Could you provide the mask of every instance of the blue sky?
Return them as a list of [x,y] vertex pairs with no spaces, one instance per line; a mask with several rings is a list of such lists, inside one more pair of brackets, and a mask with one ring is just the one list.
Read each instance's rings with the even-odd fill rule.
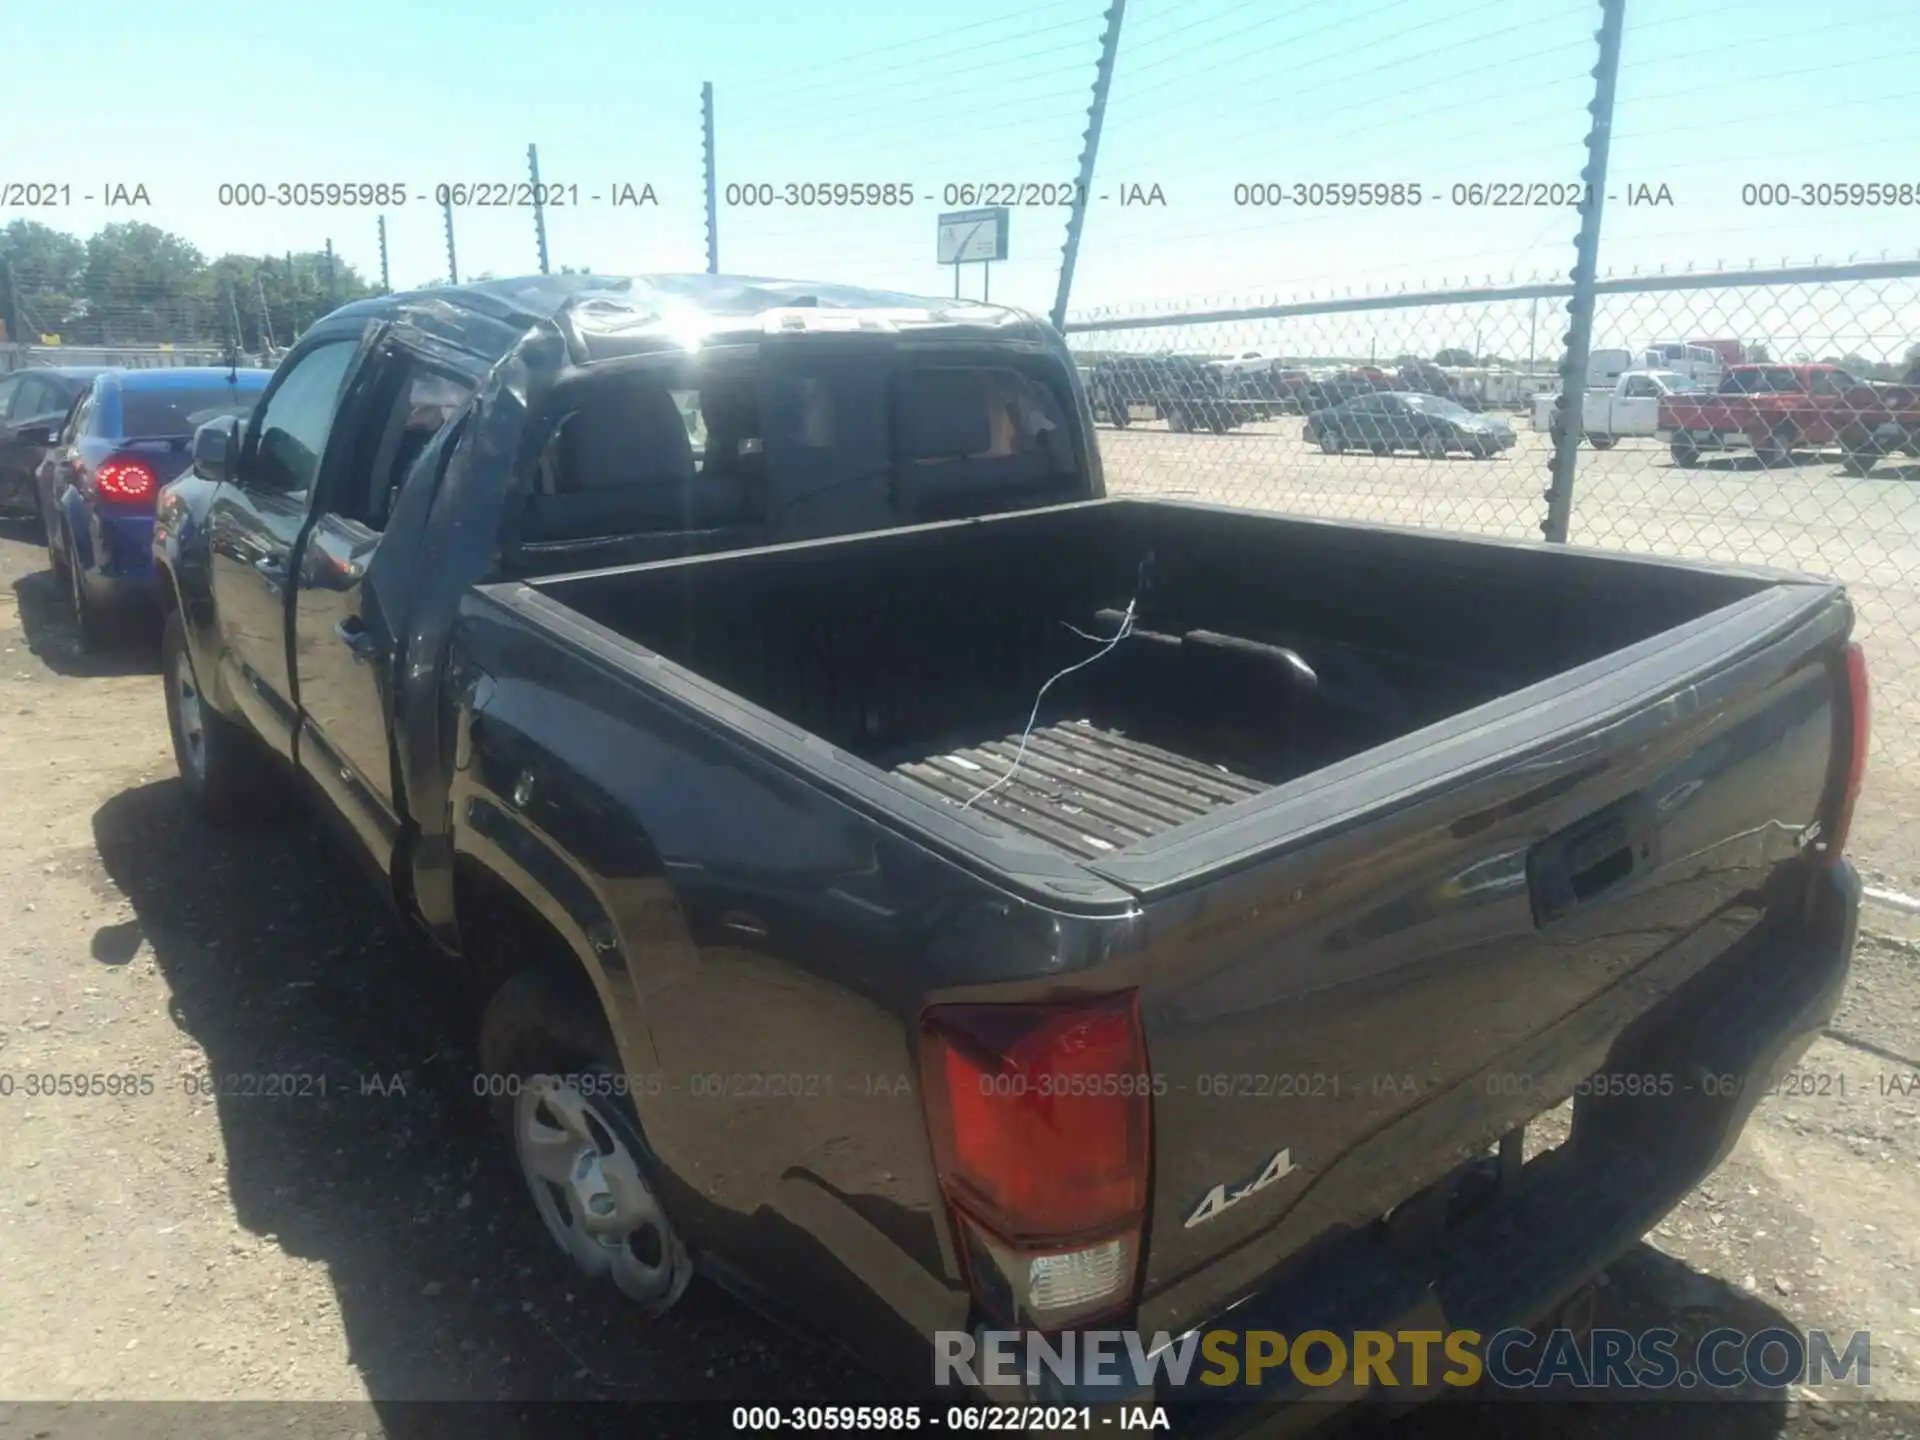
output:
[[[953,276],[933,259],[944,183],[1072,180],[1105,0],[945,5],[718,0],[698,5],[469,3],[447,8],[339,0],[313,7],[111,3],[72,17],[6,0],[0,32],[19,42],[7,81],[14,127],[0,181],[145,184],[150,211],[14,210],[83,234],[108,219],[149,218],[213,253],[334,247],[368,274],[379,272],[373,214],[354,210],[232,210],[216,203],[222,181],[401,181],[419,195],[439,181],[522,179],[526,144],[539,142],[544,179],[600,194],[619,181],[655,186],[658,208],[550,210],[552,261],[614,272],[704,268],[699,132],[700,82],[715,83],[720,177],[724,182],[893,181],[924,192],[914,207],[894,211],[720,208],[722,269],[950,292]],[[1092,206],[1075,287],[1075,309],[1178,296],[1324,293],[1565,270],[1578,217],[1569,209],[1479,209],[1443,204],[1454,182],[1577,180],[1599,6],[1560,0],[1132,0],[1126,15],[1095,193],[1159,185],[1164,207]],[[1903,209],[1755,208],[1740,203],[1746,182],[1892,181],[1920,185],[1920,39],[1908,0],[1853,0],[1833,12],[1786,0],[1629,0],[1610,192],[1667,185],[1671,206],[1607,206],[1603,257],[1614,271],[1920,252],[1920,203]],[[1052,297],[1066,212],[1035,207],[1013,213],[1010,261],[994,268],[992,297],[1045,308]],[[1236,182],[1420,182],[1427,192],[1419,209],[1254,209],[1234,205]],[[537,268],[528,212],[468,210],[455,217],[462,274]],[[387,212],[393,282],[403,287],[445,274],[439,209],[416,200]]]

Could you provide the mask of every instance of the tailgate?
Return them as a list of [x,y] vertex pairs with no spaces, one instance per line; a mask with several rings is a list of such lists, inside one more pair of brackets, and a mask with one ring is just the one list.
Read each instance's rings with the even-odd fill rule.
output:
[[1282,1261],[1339,1228],[1367,1224],[1572,1091],[1597,1066],[1622,1028],[1762,920],[1756,892],[1808,839],[1829,788],[1842,648],[1852,617],[1836,587],[1785,583],[1633,647],[1090,867],[1141,895],[1149,943],[1140,1005],[1155,1082],[1153,1198],[1139,1326],[1177,1332],[1260,1288]]

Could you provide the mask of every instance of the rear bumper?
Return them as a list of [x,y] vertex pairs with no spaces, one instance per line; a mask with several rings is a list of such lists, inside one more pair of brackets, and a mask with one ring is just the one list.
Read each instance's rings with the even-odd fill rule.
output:
[[76,540],[85,549],[80,558],[91,599],[103,604],[131,606],[151,602],[156,593],[156,570],[152,553],[153,515],[124,515],[103,513],[93,516],[83,529],[75,527]]
[[[1194,1329],[1272,1330],[1287,1334],[1440,1328],[1492,1334],[1506,1327],[1533,1325],[1551,1314],[1647,1233],[1722,1161],[1772,1082],[1795,1063],[1836,1012],[1847,980],[1862,890],[1856,872],[1845,862],[1813,875],[1810,898],[1792,920],[1765,927],[1714,961],[1619,1036],[1603,1068],[1607,1073],[1674,1075],[1674,1093],[1655,1098],[1580,1099],[1569,1140],[1521,1169],[1492,1200],[1455,1227],[1409,1249],[1358,1231],[1338,1238],[1265,1291]],[[1356,1399],[1377,1398],[1403,1403],[1419,1397],[1405,1389],[1383,1393],[1301,1389],[1287,1380],[1270,1390],[1211,1390],[1197,1382],[1199,1364],[1182,1389],[1162,1383],[1154,1400],[1170,1408],[1180,1433],[1294,1435],[1323,1425]]]

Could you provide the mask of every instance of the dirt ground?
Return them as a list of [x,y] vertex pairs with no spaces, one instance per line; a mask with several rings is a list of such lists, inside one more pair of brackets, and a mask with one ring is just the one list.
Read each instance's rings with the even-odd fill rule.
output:
[[[262,1433],[425,1434],[406,1402],[422,1400],[855,1401],[876,1388],[860,1371],[776,1329],[702,1282],[667,1322],[644,1323],[568,1278],[526,1206],[517,1175],[459,1084],[472,1062],[447,1019],[432,964],[299,816],[239,835],[203,828],[186,809],[168,747],[154,655],[139,647],[105,660],[83,658],[31,530],[0,527],[0,1072],[126,1076],[124,1096],[0,1097],[0,1438],[105,1433],[107,1413],[34,1404],[140,1400],[331,1401],[365,1408],[222,1412],[258,1417]],[[1802,1067],[1826,1094],[1770,1099],[1723,1170],[1609,1274],[1598,1322],[1872,1331],[1870,1407],[1849,1383],[1815,1395],[1581,1411],[1522,1404],[1432,1408],[1384,1426],[1392,1434],[1919,1435],[1920,1389],[1920,922],[1871,911],[1845,1010]],[[297,1099],[202,1095],[203,1081],[240,1073],[299,1076]],[[544,1423],[530,1411],[468,1411],[459,1433],[532,1433]],[[679,1409],[649,1406],[635,1433],[673,1433]],[[126,1433],[161,1433],[163,1412],[146,1410]],[[182,1433],[218,1430],[201,1411]]]

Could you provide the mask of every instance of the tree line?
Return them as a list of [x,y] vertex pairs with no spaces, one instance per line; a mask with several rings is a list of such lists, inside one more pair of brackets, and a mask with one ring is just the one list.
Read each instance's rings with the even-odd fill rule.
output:
[[7,341],[73,345],[162,344],[228,346],[251,352],[286,346],[316,320],[341,305],[379,293],[350,263],[326,251],[289,252],[275,257],[229,253],[211,259],[184,238],[144,222],[112,224],[83,239],[31,220],[16,219],[0,230],[0,323]]

